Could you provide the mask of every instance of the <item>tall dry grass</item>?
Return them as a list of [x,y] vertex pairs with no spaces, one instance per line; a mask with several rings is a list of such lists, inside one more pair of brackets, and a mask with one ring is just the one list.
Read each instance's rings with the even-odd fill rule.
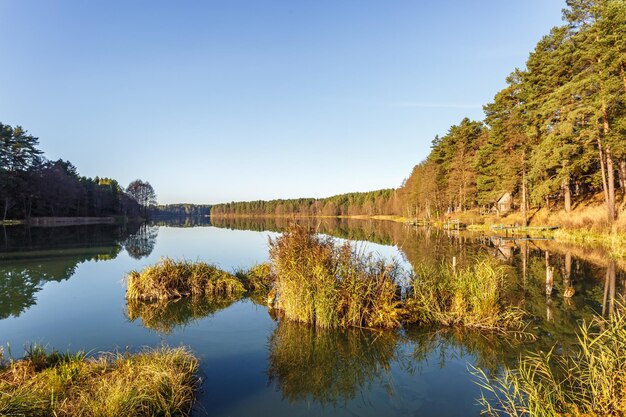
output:
[[497,330],[523,329],[525,323],[523,310],[504,301],[506,287],[506,270],[491,259],[479,259],[472,265],[455,272],[451,267],[444,265],[437,269],[425,266],[417,267],[409,290],[405,300],[405,306],[408,322],[425,325],[461,326]]
[[557,416],[614,417],[626,415],[626,315],[623,304],[616,311],[608,320],[598,316],[590,323],[583,323],[580,327],[578,337],[578,347],[573,355],[559,356],[553,349],[545,353],[530,354],[522,358],[517,369],[505,369],[502,375],[490,375],[476,368],[475,372],[483,391],[481,402],[487,414],[494,416],[521,416],[553,417]]
[[267,294],[272,288],[274,280],[274,276],[269,263],[262,263],[253,266],[248,269],[243,269],[236,271],[235,276],[241,281],[248,292],[256,294]]
[[32,346],[23,360],[15,361],[0,372],[0,416],[57,417],[83,416],[120,417],[188,416],[192,407],[198,382],[196,375],[199,363],[190,352],[183,348],[164,348],[149,350],[136,354],[102,354],[95,358],[88,358],[84,353],[62,354],[56,351],[48,353],[41,346]]
[[396,264],[360,252],[348,242],[341,245],[333,238],[316,235],[310,229],[293,224],[279,237],[270,241],[270,256],[275,276],[275,286],[277,293],[276,307],[284,312],[284,316],[288,319],[325,328],[333,328],[354,326],[391,328],[399,326],[402,318],[397,280],[401,272]]
[[214,266],[203,262],[176,261],[165,257],[159,263],[147,267],[141,271],[133,271],[128,273],[126,299],[153,300],[164,300],[190,296],[198,297],[202,296],[223,295],[231,296],[245,293],[245,288],[241,281],[233,275],[221,270]]

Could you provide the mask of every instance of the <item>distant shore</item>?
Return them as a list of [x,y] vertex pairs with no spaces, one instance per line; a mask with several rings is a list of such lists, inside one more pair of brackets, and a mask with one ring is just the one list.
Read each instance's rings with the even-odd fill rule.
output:
[[[12,220],[0,221],[0,225],[6,226],[9,225],[25,225],[41,227],[68,226],[79,225],[112,224],[121,223],[125,221],[123,217],[117,216],[105,216],[103,217],[33,217],[27,220]],[[142,221],[145,219],[139,218],[127,218],[126,221]]]

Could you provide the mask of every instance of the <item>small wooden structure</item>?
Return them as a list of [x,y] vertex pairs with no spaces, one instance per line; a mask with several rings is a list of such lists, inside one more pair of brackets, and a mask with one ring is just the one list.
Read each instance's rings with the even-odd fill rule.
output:
[[497,200],[496,205],[496,210],[498,214],[503,214],[508,212],[511,211],[513,203],[513,199],[511,194],[510,192],[506,192]]

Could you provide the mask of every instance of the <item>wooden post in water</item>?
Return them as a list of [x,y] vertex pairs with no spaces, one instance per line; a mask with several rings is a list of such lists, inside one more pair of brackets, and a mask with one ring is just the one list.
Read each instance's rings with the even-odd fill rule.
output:
[[553,317],[552,298],[548,297],[547,299],[546,306],[546,320],[549,322],[553,321]]
[[563,274],[564,280],[564,285],[565,289],[563,294],[566,299],[570,299],[575,293],[575,291],[572,285],[571,278],[571,274],[572,256],[570,251],[567,251],[565,257],[565,262]]
[[610,303],[609,308],[610,314],[612,317],[615,309],[616,289],[616,264],[614,260],[609,260],[609,268],[611,277],[610,290]]
[[569,284],[571,282],[572,260],[572,256],[571,251],[567,250],[565,257],[565,278]]
[[550,265],[549,256],[549,252],[547,251],[545,252],[546,270],[546,297],[547,295],[546,304],[546,321],[553,321],[553,317],[552,300],[551,296],[553,288],[553,269]]
[[549,252],[547,250],[545,254],[546,262],[546,295],[550,296],[552,293],[553,288],[554,268],[550,266],[549,256]]
[[523,241],[521,246],[522,252],[522,265],[523,281],[523,285],[524,291],[526,288],[527,276],[528,268],[527,263],[528,265],[528,241],[526,240],[524,241]]
[[608,316],[611,317],[614,311],[615,295],[616,268],[615,260],[609,260],[606,272],[604,294],[603,301],[602,314],[604,317],[608,309]]
[[554,268],[552,267],[547,267],[546,272],[546,295],[551,295],[553,290],[553,282]]

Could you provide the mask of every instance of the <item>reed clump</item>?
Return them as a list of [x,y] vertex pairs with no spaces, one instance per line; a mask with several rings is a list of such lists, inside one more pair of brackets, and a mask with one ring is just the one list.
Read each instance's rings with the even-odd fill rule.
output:
[[571,355],[556,355],[554,348],[546,353],[530,354],[522,358],[517,369],[505,369],[501,375],[490,375],[479,369],[474,369],[483,390],[481,401],[487,414],[494,416],[527,416],[550,417],[557,416],[614,417],[626,415],[626,315],[624,305],[620,306],[608,320],[598,316],[591,321],[580,326],[578,334],[578,346]]
[[159,263],[147,267],[141,271],[133,271],[128,274],[127,279],[128,285],[126,295],[126,299],[155,300],[165,300],[191,296],[198,297],[202,296],[223,295],[231,296],[245,293],[245,288],[241,281],[233,275],[221,270],[214,266],[203,262],[176,261],[165,257]]
[[60,417],[81,416],[116,417],[189,416],[192,407],[198,382],[196,375],[199,363],[186,348],[163,348],[148,350],[135,354],[104,354],[90,359],[83,353],[65,354],[55,351],[48,353],[40,346],[32,346],[24,359],[12,362],[0,372],[0,416]]
[[287,319],[310,324],[323,328],[362,327],[395,328],[399,326],[402,318],[401,303],[399,297],[399,287],[396,282],[401,272],[396,264],[361,253],[347,242],[341,245],[333,238],[316,235],[309,229],[298,225],[292,225],[279,237],[270,241],[270,257],[275,276],[275,286],[277,294],[276,308],[282,311]]
[[496,330],[522,329],[525,325],[523,309],[504,302],[506,286],[506,273],[505,269],[486,258],[479,259],[472,265],[458,271],[444,265],[437,269],[424,266],[417,268],[412,279],[412,283],[405,300],[406,320],[411,323],[426,325],[460,326]]

